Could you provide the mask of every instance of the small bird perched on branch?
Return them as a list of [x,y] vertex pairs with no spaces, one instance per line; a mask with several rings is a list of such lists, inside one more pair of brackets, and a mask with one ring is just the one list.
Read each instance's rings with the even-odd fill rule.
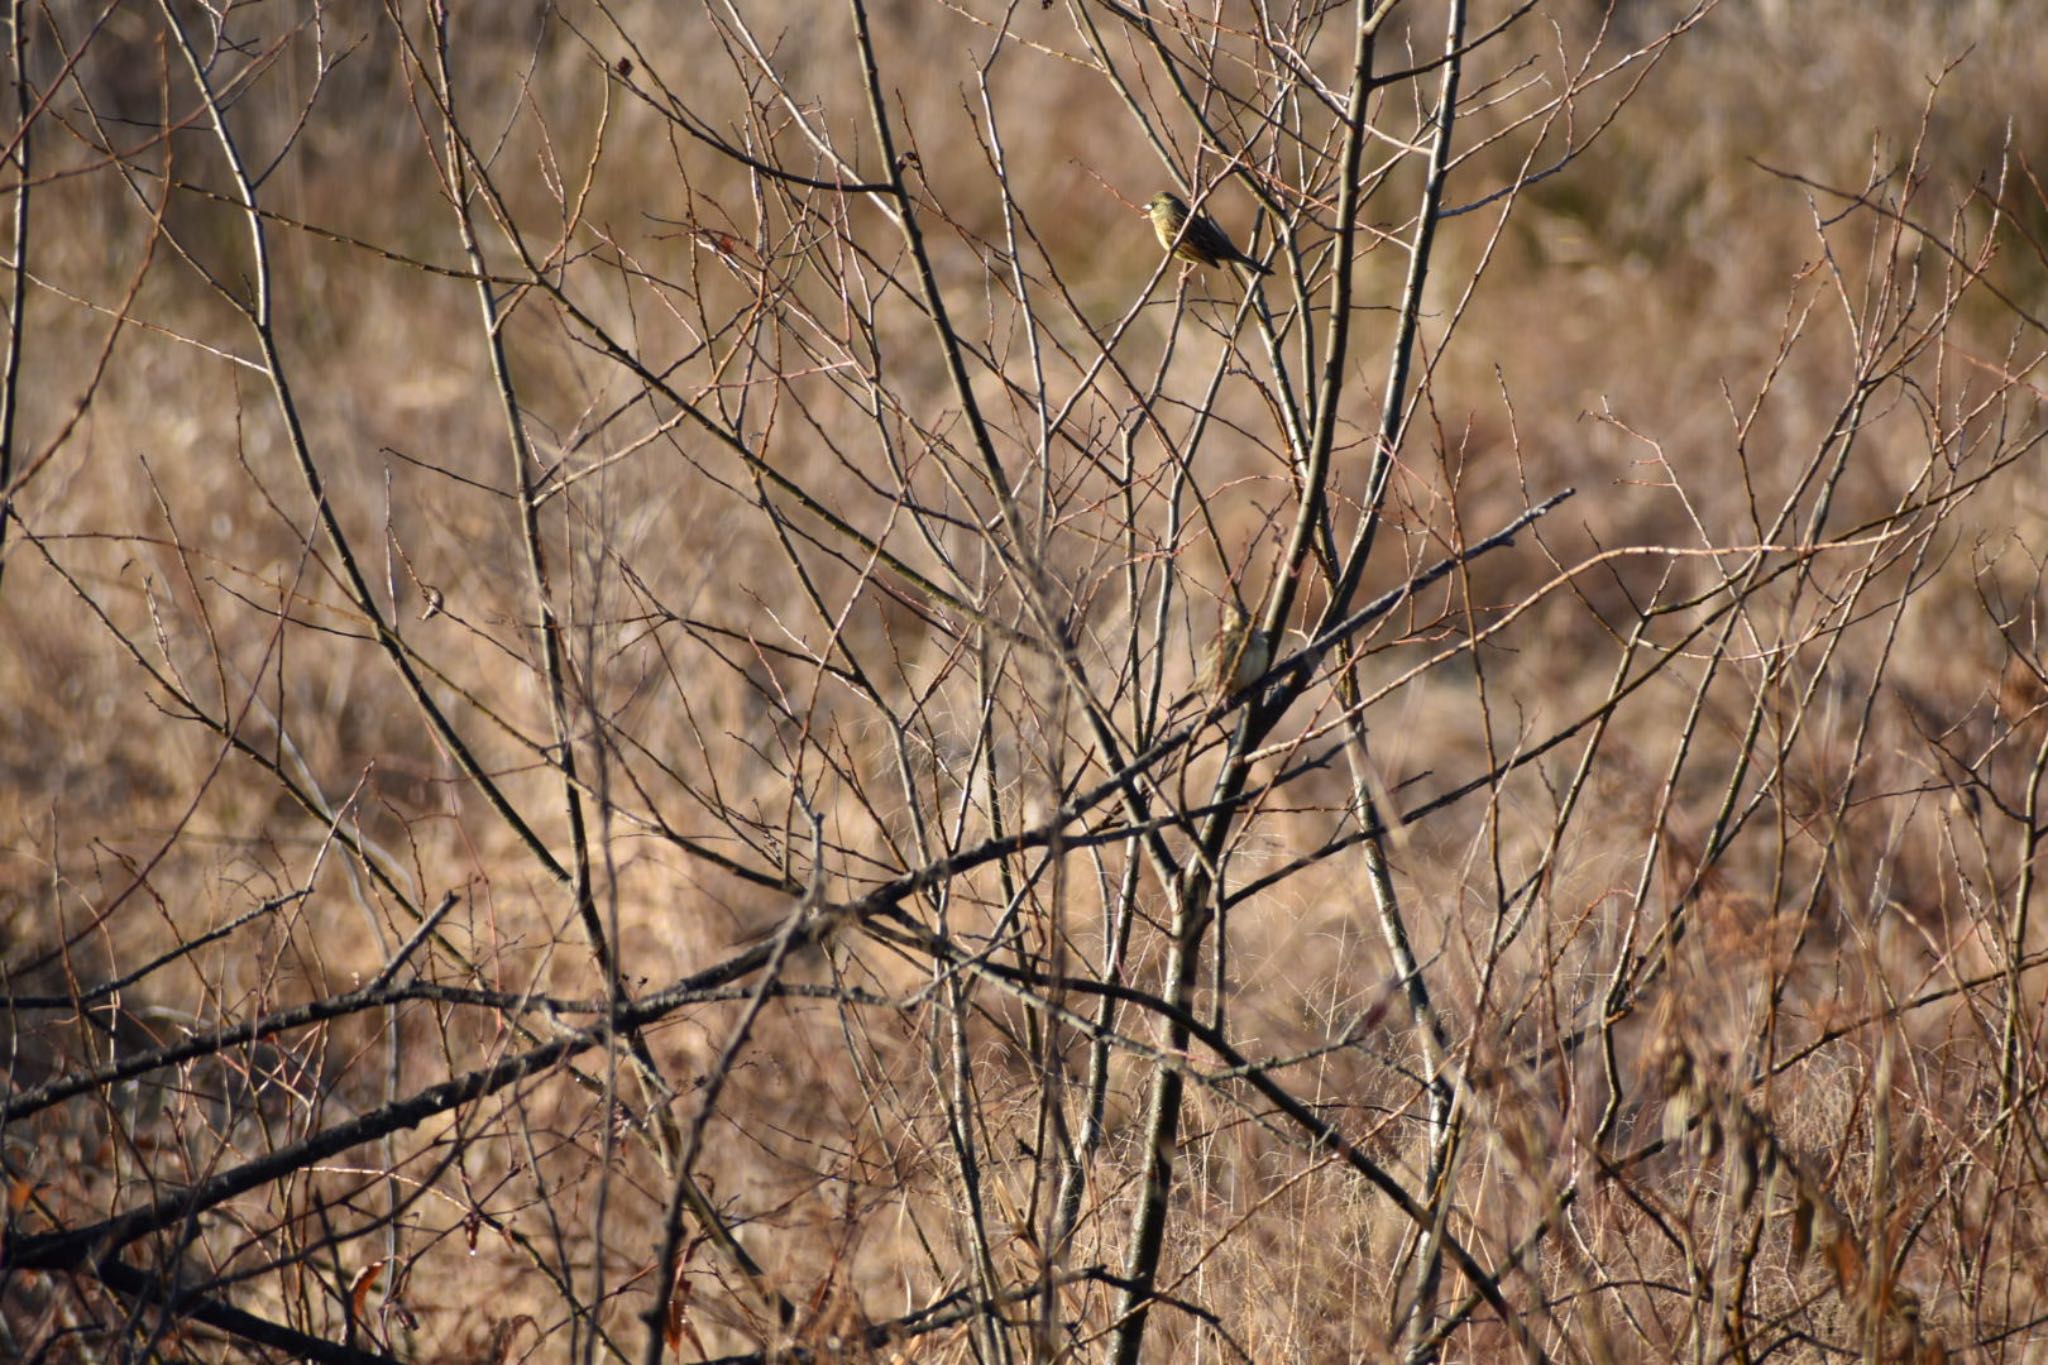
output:
[[1187,205],[1171,192],[1159,192],[1147,203],[1146,210],[1158,239],[1163,248],[1204,266],[1214,266],[1229,260],[1243,264],[1261,275],[1271,275],[1270,269],[1239,250],[1227,234],[1208,215],[1191,215]]
[[1234,599],[1225,604],[1222,619],[1204,654],[1198,684],[1202,692],[1223,700],[1264,674],[1271,663],[1270,652],[1255,629],[1249,612]]

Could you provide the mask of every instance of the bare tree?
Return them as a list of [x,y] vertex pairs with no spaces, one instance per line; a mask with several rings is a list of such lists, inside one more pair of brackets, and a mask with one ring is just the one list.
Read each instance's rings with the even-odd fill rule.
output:
[[[0,392],[0,608],[22,649],[0,678],[22,727],[8,827],[5,1348],[30,1359],[1409,1359],[2022,1358],[2048,1310],[2027,1254],[2043,1211],[2035,865],[2047,752],[2036,505],[2041,191],[2009,128],[1989,167],[1948,162],[1939,66],[1905,144],[1877,143],[1864,177],[1744,164],[1742,175],[1808,212],[1802,262],[1720,220],[1713,264],[1757,290],[1741,330],[1602,339],[1509,273],[1570,273],[1574,225],[1658,279],[1683,275],[1663,179],[1602,184],[1602,156],[1653,168],[1685,149],[1626,142],[1665,72],[1718,25],[1793,41],[1803,21],[1766,7],[1427,3],[705,6],[193,5],[12,7],[11,306]],[[1716,413],[1529,403],[1508,356],[1720,395]]]

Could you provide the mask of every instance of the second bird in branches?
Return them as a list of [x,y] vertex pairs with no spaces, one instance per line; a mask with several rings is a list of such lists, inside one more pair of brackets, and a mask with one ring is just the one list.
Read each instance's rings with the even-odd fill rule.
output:
[[1260,275],[1271,275],[1271,269],[1242,252],[1222,228],[1206,215],[1191,213],[1186,203],[1170,192],[1159,192],[1147,203],[1146,210],[1161,246],[1167,250],[1208,268],[1228,261],[1243,264]]

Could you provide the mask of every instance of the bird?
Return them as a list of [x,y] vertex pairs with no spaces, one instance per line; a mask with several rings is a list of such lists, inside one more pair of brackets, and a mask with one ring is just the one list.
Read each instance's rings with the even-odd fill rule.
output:
[[1226,604],[1216,632],[1209,642],[1203,657],[1198,684],[1203,693],[1226,699],[1264,674],[1270,665],[1270,651],[1261,635],[1254,629],[1251,614],[1239,603],[1232,599]]
[[1224,231],[1208,215],[1191,215],[1187,205],[1173,193],[1162,191],[1147,202],[1146,210],[1161,247],[1204,266],[1214,266],[1227,261],[1242,263],[1260,275],[1271,275],[1271,269],[1242,252]]

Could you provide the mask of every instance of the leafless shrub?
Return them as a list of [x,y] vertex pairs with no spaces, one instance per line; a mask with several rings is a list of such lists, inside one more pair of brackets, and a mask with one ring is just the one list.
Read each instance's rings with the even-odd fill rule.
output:
[[[1929,79],[1856,167],[1825,130],[1809,165],[1746,150],[1756,103],[1701,101],[1687,142],[1654,93],[1749,64],[1747,44],[1881,54],[1859,6],[1513,4],[707,6],[14,6],[9,345],[0,396],[0,611],[5,611],[7,1087],[0,1332],[23,1359],[1116,1359],[2025,1359],[2042,1341],[2038,851],[2048,726],[2039,607],[2043,190],[2013,120],[1956,161],[1957,16],[1903,20]],[[1186,265],[1138,215],[1165,188],[1213,219],[1272,275]],[[1763,195],[1806,214],[1798,239],[1754,227]],[[2025,63],[1973,55],[2023,98]]]

